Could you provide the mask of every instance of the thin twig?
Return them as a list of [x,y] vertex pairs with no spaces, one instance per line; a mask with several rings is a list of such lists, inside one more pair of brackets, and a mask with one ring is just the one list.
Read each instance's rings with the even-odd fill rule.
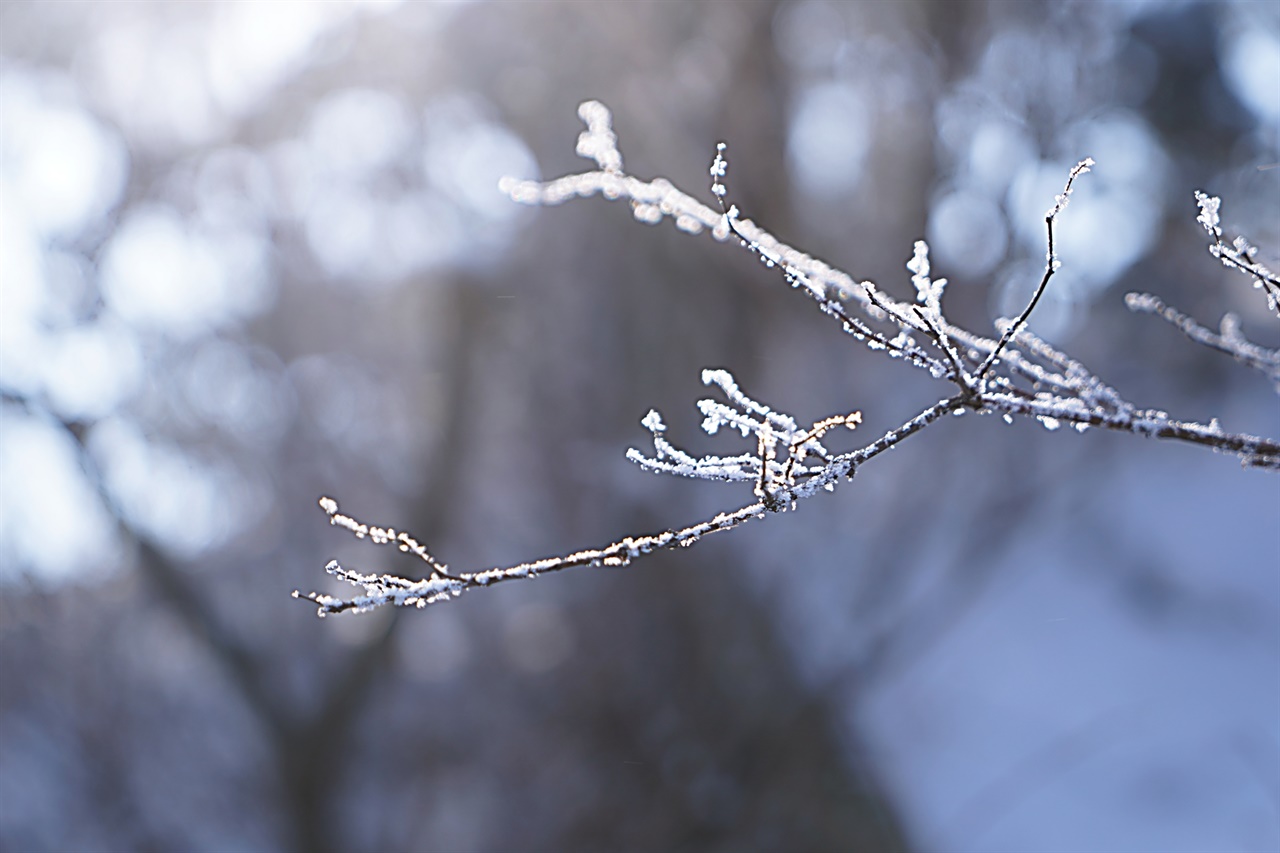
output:
[[1222,321],[1223,334],[1218,334],[1203,326],[1187,315],[1167,305],[1155,295],[1139,293],[1128,293],[1125,298],[1126,305],[1132,311],[1154,314],[1172,325],[1194,342],[1229,355],[1244,364],[1265,374],[1274,382],[1280,382],[1280,349],[1272,350],[1254,344],[1240,335],[1238,318],[1231,314],[1225,315]]
[[1049,281],[1059,266],[1054,243],[1054,225],[1057,215],[1067,206],[1076,177],[1089,171],[1096,162],[1091,158],[1085,158],[1074,167],[1069,174],[1063,193],[1058,196],[1053,207],[1045,215],[1048,245],[1046,268],[1041,281],[1028,304],[1019,317],[1008,326],[994,349],[979,368],[974,377],[976,381],[981,382],[998,358],[1002,350],[1025,324],[1038,303],[1046,288]]

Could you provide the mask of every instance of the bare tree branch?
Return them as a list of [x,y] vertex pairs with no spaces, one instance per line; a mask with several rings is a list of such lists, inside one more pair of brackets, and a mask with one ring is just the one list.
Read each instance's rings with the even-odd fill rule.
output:
[[[393,545],[427,563],[431,576],[419,581],[391,575],[364,575],[331,561],[326,570],[365,592],[348,600],[317,592],[293,594],[317,604],[319,614],[366,610],[389,604],[420,607],[457,597],[467,590],[577,567],[625,566],[647,553],[696,543],[701,537],[796,507],[798,500],[832,489],[866,462],[947,415],[970,412],[1034,418],[1050,431],[1067,424],[1081,431],[1094,427],[1199,445],[1238,457],[1245,466],[1280,470],[1280,441],[1222,430],[1216,418],[1207,424],[1176,420],[1164,411],[1137,407],[1079,362],[1029,332],[1027,322],[1061,263],[1055,252],[1054,225],[1066,206],[1076,180],[1095,163],[1087,157],[1075,166],[1045,217],[1048,247],[1045,273],[1017,319],[997,321],[998,340],[950,324],[941,306],[946,280],[932,278],[926,242],[917,240],[908,266],[916,293],[916,303],[903,302],[782,242],[748,220],[728,201],[726,145],[720,143],[709,171],[719,214],[662,178],[646,181],[626,175],[607,107],[590,101],[578,108],[587,129],[579,137],[577,152],[597,162],[597,170],[542,182],[504,180],[501,187],[517,202],[547,205],[599,194],[610,200],[627,200],[636,219],[653,225],[669,217],[684,233],[710,232],[718,241],[734,236],[767,267],[776,270],[859,342],[955,386],[957,390],[858,450],[834,454],[822,443],[835,426],[855,427],[862,420],[859,412],[828,417],[802,430],[794,418],[745,395],[727,370],[705,370],[702,382],[719,388],[727,402],[707,398],[698,403],[706,433],[715,434],[724,426],[756,441],[755,452],[695,457],[668,441],[661,414],[651,410],[641,422],[653,438],[653,455],[630,449],[626,457],[650,472],[721,481],[752,483],[758,501],[685,527],[619,540],[600,548],[474,572],[451,573],[409,534],[365,524],[339,512],[336,500],[326,497],[319,502],[333,523],[375,543]],[[1229,353],[1275,379],[1280,356],[1245,341],[1232,324],[1217,336],[1149,296],[1129,296],[1129,307],[1160,315],[1199,342]],[[1210,250],[1226,264],[1253,275],[1273,303],[1274,276],[1253,259],[1254,249],[1240,239],[1227,248],[1217,227],[1217,200],[1199,194],[1201,221],[1216,239]]]

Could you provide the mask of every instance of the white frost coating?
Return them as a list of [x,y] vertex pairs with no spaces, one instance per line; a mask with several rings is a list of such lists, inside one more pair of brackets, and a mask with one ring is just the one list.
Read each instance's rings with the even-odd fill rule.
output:
[[1068,180],[1063,192],[1055,197],[1055,204],[1045,213],[1046,219],[1053,219],[1066,208],[1073,190],[1074,180],[1081,175],[1089,172],[1096,163],[1091,157],[1086,157],[1077,164],[1069,173]]
[[667,427],[663,422],[660,414],[656,409],[651,409],[641,421],[642,425],[651,432],[657,433],[665,431]]
[[776,413],[767,406],[752,399],[742,392],[729,372],[725,370],[704,369],[702,373],[702,381],[704,385],[716,385],[722,390],[732,403],[746,412],[755,414],[770,420],[774,427],[788,433],[794,432],[797,428],[794,419],[787,415]]
[[[914,243],[912,259],[907,262],[907,269],[914,274],[913,280],[923,277],[927,284],[930,271],[930,266],[928,258],[928,246],[924,240],[918,240]],[[917,281],[917,291],[923,290]]]
[[714,179],[719,179],[725,177],[727,169],[727,160],[723,157],[724,153],[727,149],[727,144],[723,142],[719,142],[716,146],[717,153],[713,161],[709,170],[710,176]]
[[912,281],[917,293],[917,301],[922,304],[929,322],[934,326],[939,326],[943,321],[941,299],[947,280],[943,278],[931,280],[927,244],[922,240],[916,242],[913,258],[907,265],[909,270],[913,272]]
[[1212,197],[1205,193],[1197,190],[1194,194],[1199,210],[1197,220],[1207,232],[1216,237],[1221,236],[1219,211],[1221,202],[1220,197]]
[[[504,177],[498,187],[514,201],[523,204],[548,206],[560,204],[575,198],[601,195],[609,199],[629,199],[635,204],[656,206],[658,213],[657,223],[668,216],[674,218],[677,227],[687,233],[699,233],[705,228],[718,240],[726,240],[730,234],[722,213],[673,188],[665,181],[646,182],[618,173],[597,171],[563,177],[546,183]],[[653,217],[652,209],[644,208],[643,216]]]
[[633,215],[639,221],[648,224],[655,225],[661,222],[663,216],[663,212],[660,206],[655,204],[637,203],[633,205]]
[[703,230],[703,224],[694,217],[684,213],[682,213],[676,217],[676,227],[683,232],[695,235],[699,233]]
[[578,115],[588,128],[580,134],[575,152],[585,158],[594,159],[605,172],[620,172],[622,168],[622,158],[617,146],[617,138],[611,127],[611,114],[607,107],[598,101],[586,101],[579,106]]

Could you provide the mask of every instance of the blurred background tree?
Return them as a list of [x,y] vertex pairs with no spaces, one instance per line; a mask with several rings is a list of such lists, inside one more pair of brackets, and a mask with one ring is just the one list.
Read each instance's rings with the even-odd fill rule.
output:
[[318,621],[287,592],[315,586],[329,556],[371,572],[413,569],[328,528],[315,497],[334,493],[352,513],[411,530],[454,566],[477,567],[557,552],[686,521],[724,506],[724,487],[645,476],[622,458],[649,407],[662,408],[677,435],[693,435],[700,368],[727,365],[753,393],[808,418],[858,406],[873,430],[934,389],[859,349],[741,250],[640,227],[624,207],[594,202],[531,211],[500,195],[497,180],[575,171],[576,104],[595,97],[611,105],[630,171],[700,188],[716,140],[733,143],[736,202],[777,235],[902,294],[913,239],[927,237],[954,316],[977,329],[1024,302],[1043,266],[1043,212],[1076,159],[1098,159],[1059,234],[1064,267],[1031,324],[1138,401],[1271,436],[1280,418],[1266,381],[1122,306],[1126,289],[1147,289],[1208,321],[1232,309],[1257,341],[1278,343],[1263,300],[1207,255],[1190,191],[1221,193],[1228,227],[1280,248],[1280,15],[1270,3],[158,3],[0,4],[0,792],[0,846],[9,849],[860,849],[1273,849],[1280,840],[1280,559],[1274,479],[1195,449],[965,419],[939,428],[804,510],[623,572],[580,572],[417,612]]

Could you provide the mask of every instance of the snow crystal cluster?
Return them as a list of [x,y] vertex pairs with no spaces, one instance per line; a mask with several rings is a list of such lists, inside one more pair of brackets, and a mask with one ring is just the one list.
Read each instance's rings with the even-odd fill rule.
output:
[[[833,427],[842,425],[852,430],[862,420],[859,412],[835,416],[802,430],[793,417],[773,410],[743,393],[731,374],[724,370],[703,370],[702,380],[705,385],[716,385],[724,394],[729,403],[708,399],[699,400],[698,407],[704,416],[702,427],[709,435],[715,435],[723,426],[738,432],[745,438],[753,435],[757,440],[755,451],[730,456],[708,455],[696,458],[671,444],[663,435],[666,427],[657,411],[652,409],[640,422],[650,431],[654,446],[654,456],[647,456],[634,448],[627,450],[627,458],[650,472],[721,481],[746,481],[755,483],[755,493],[769,509],[785,508],[778,500],[779,490],[791,489],[800,480],[824,473],[835,457],[822,443],[822,437]],[[822,485],[828,490],[834,489],[835,480],[829,477]],[[814,457],[819,463],[812,465],[806,464],[807,457]],[[779,458],[779,448],[785,449],[785,458]]]

